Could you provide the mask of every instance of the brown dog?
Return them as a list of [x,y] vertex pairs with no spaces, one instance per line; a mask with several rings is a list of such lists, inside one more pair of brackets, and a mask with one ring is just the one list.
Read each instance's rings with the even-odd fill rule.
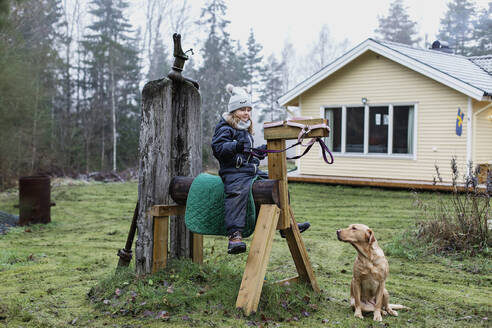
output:
[[370,228],[362,224],[351,224],[348,228],[337,230],[337,237],[341,241],[350,243],[357,251],[358,255],[353,266],[353,274],[350,292],[350,303],[355,312],[354,317],[363,318],[362,312],[374,312],[373,320],[378,321],[382,321],[382,315],[388,313],[394,316],[398,315],[395,309],[404,309],[404,306],[397,304],[389,304],[389,294],[385,287],[385,282],[389,273],[389,266],[384,254],[383,250],[379,247],[373,232]]

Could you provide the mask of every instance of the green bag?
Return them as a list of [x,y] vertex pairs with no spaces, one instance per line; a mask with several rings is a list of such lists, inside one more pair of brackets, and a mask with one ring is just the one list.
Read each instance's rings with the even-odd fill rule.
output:
[[[222,235],[227,236],[224,220],[225,216],[224,201],[225,197],[224,190],[224,186],[221,177],[203,173],[195,178],[190,188],[187,198],[185,216],[185,223],[188,229],[194,233],[205,235]],[[246,237],[250,236],[254,231],[256,223],[256,214],[254,201],[252,193],[252,189],[250,186],[250,192],[248,201],[245,227],[242,236]],[[258,177],[252,178],[251,186],[254,181]]]

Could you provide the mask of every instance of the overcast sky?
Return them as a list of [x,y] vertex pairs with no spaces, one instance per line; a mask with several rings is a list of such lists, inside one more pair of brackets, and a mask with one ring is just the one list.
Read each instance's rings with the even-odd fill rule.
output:
[[[291,41],[298,53],[303,53],[302,49],[309,48],[314,43],[323,24],[327,24],[334,41],[340,42],[347,38],[350,48],[370,37],[374,36],[374,30],[378,25],[378,16],[386,16],[388,11],[391,0],[304,0],[300,1],[286,0],[225,0],[228,7],[227,19],[231,21],[229,29],[232,38],[240,41],[243,47],[246,43],[251,27],[254,31],[256,39],[264,48],[264,54],[275,53],[278,57],[286,40]],[[440,20],[444,15],[447,9],[446,4],[451,0],[403,0],[410,18],[418,23],[418,29],[423,41],[427,33],[429,42],[434,41],[439,28]],[[202,8],[206,2],[205,0],[191,0],[191,16],[198,20]],[[475,2],[479,8],[485,8],[490,0],[476,0]],[[134,14],[131,22],[136,26],[145,23]],[[143,10],[143,6],[139,5],[140,0],[132,2],[134,11]],[[183,47],[190,47],[186,42],[189,36],[183,35]]]

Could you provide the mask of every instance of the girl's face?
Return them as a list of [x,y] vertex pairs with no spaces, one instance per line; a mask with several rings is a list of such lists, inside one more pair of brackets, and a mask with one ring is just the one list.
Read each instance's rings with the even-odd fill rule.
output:
[[249,120],[251,116],[251,112],[252,108],[250,107],[243,107],[236,110],[235,113],[240,120],[245,121],[245,122]]

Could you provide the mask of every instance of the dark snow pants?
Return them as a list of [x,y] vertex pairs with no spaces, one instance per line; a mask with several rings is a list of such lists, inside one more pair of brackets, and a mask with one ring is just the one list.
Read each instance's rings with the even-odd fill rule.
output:
[[[269,175],[259,169],[256,175],[251,175],[251,173],[237,173],[223,174],[221,177],[224,184],[225,200],[225,227],[229,236],[236,231],[243,231],[245,226],[247,207],[252,180],[257,176],[261,179],[267,179]],[[256,208],[256,215],[258,215],[259,208]]]
[[230,235],[237,230],[242,232],[245,226],[247,207],[251,185],[254,176],[248,173],[235,173],[233,174],[225,174],[221,177],[224,184],[225,200],[225,225],[228,235]]

